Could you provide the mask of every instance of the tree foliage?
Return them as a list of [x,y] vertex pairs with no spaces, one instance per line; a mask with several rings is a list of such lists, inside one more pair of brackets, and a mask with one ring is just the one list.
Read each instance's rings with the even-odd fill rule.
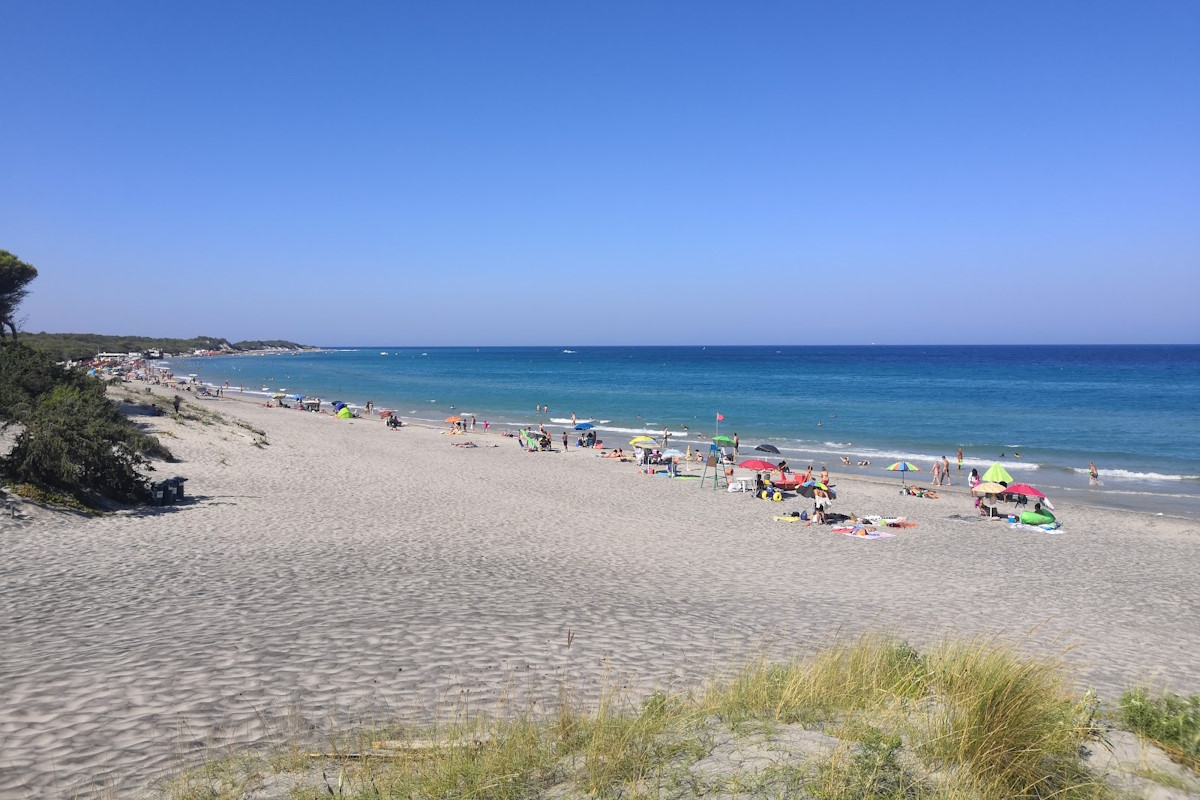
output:
[[0,339],[4,338],[4,326],[10,329],[14,341],[18,338],[15,316],[17,308],[28,293],[28,286],[38,275],[36,268],[20,259],[8,250],[0,250]]
[[189,354],[196,350],[214,350],[232,353],[271,348],[294,350],[312,349],[308,346],[282,340],[230,342],[225,338],[200,336],[189,339],[147,337],[128,335],[106,335],[82,333],[51,333],[22,331],[21,341],[38,350],[50,353],[58,360],[81,360],[90,359],[100,352],[142,352],[153,350],[174,354]]
[[11,451],[0,460],[0,473],[15,483],[27,483],[51,492],[66,494],[93,507],[102,499],[128,503],[144,498],[149,485],[144,472],[151,468],[147,456],[170,457],[169,453],[155,437],[144,434],[107,397],[101,380],[55,365],[51,357],[15,343],[0,344],[0,419],[6,424],[16,423],[21,430]]

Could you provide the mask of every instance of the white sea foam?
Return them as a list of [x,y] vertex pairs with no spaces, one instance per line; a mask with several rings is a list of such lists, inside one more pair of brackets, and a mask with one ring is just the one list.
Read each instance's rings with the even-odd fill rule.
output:
[[[1150,472],[1141,472],[1118,469],[1098,469],[1098,474],[1102,477],[1163,481],[1193,481],[1200,480],[1200,475],[1187,475],[1165,474]],[[1086,468],[1073,468],[1073,472],[1085,474],[1090,470]]]

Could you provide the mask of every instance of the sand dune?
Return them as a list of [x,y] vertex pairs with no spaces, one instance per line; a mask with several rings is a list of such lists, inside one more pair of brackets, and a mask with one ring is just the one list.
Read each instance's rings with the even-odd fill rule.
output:
[[229,744],[264,744],[393,714],[412,719],[462,705],[485,709],[502,697],[551,703],[564,682],[585,697],[608,677],[640,689],[688,685],[766,644],[778,652],[817,645],[824,637],[886,626],[923,643],[946,633],[1002,633],[1048,651],[1068,645],[1081,682],[1110,700],[1137,681],[1200,692],[1200,535],[1194,522],[1057,504],[1065,526],[1059,536],[1015,530],[1004,524],[946,519],[973,510],[961,487],[934,501],[899,496],[896,485],[833,472],[842,494],[834,510],[905,515],[920,525],[885,541],[863,541],[771,518],[804,502],[772,503],[657,477],[587,452],[529,454],[495,433],[470,436],[481,448],[459,449],[438,431],[265,408],[234,399],[203,403],[265,432],[268,445],[257,447],[252,431],[231,425],[151,420],[182,461],[159,473],[188,475],[189,504],[91,519],[30,509],[30,520],[0,520],[0,643],[0,797],[90,794],[99,786],[125,797],[206,750]]

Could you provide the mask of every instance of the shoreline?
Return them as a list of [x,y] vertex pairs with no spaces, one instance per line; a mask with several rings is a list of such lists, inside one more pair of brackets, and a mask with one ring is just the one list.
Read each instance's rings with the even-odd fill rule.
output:
[[877,542],[833,534],[828,527],[778,523],[773,516],[812,506],[793,499],[778,503],[639,473],[634,465],[595,457],[595,451],[528,453],[497,433],[451,436],[420,425],[391,430],[378,422],[187,396],[190,418],[140,417],[179,457],[151,477],[188,476],[186,503],[88,518],[33,509],[29,521],[1,521],[0,586],[12,610],[0,623],[7,658],[0,665],[0,797],[55,793],[108,775],[123,797],[210,747],[263,745],[290,725],[313,731],[379,718],[421,719],[440,709],[490,708],[504,698],[552,704],[565,683],[586,701],[607,681],[640,696],[656,688],[687,688],[757,652],[808,652],[832,638],[884,629],[922,646],[947,635],[999,637],[1033,653],[1064,653],[1081,687],[1094,686],[1109,704],[1139,682],[1185,693],[1200,691],[1199,538],[1192,522],[1057,503],[1064,527],[1054,536],[972,517],[970,500],[953,492],[936,501],[898,495],[895,483],[832,472],[840,493],[834,512],[904,516],[918,526]]
[[[1108,480],[1129,481],[1129,486],[1092,487],[1083,479],[1087,467],[1067,467],[1008,460],[980,459],[967,453],[962,471],[954,471],[955,479],[964,483],[972,466],[982,473],[995,462],[1012,471],[1017,480],[1040,484],[1039,476],[1055,482],[1054,474],[1074,477],[1081,485],[1076,487],[1047,483],[1043,485],[1053,502],[1069,502],[1098,509],[1200,521],[1200,497],[1169,491],[1171,484],[1196,483],[1185,477],[1163,476],[1156,483],[1163,491],[1141,491],[1133,476],[1113,475],[1114,470],[1102,469],[1100,474]],[[848,443],[846,447],[818,447],[784,443],[785,455],[790,459],[798,455],[806,457],[792,462],[803,472],[804,463],[812,463],[818,472],[821,466],[844,468],[837,460],[844,455],[854,464],[865,457],[872,462],[869,468],[859,468],[844,474],[887,482],[889,476],[873,474],[887,462],[906,460],[917,464],[923,470],[915,475],[916,482],[927,483],[929,479],[928,464],[934,458],[929,454],[887,450],[866,445],[854,447]],[[596,429],[609,437],[604,444],[625,447],[631,436],[646,434],[659,438],[662,426],[610,427],[600,424]],[[491,421],[494,426],[503,426],[511,430],[543,424],[557,435],[565,430],[574,438],[569,419],[538,416],[532,419]],[[708,446],[707,437],[671,429],[671,441],[682,449]],[[247,386],[230,386],[228,390],[241,389],[239,393],[225,395],[230,399],[270,398],[273,392]],[[444,424],[438,419],[425,416],[423,411],[394,409],[398,415],[436,429]],[[361,412],[367,399],[347,401],[352,408]],[[480,422],[492,415],[486,410],[474,409]],[[445,410],[452,414],[472,414],[451,406]],[[758,457],[747,449],[741,455],[741,459]],[[204,382],[212,390],[221,384]],[[580,421],[595,421],[581,416]]]

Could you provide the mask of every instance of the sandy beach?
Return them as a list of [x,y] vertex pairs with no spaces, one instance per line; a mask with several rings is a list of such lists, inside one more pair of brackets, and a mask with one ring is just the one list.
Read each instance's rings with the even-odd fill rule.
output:
[[1051,535],[978,519],[963,485],[942,490],[939,501],[899,495],[899,482],[867,479],[829,463],[841,514],[904,516],[918,525],[876,542],[831,533],[827,528],[775,522],[773,515],[812,507],[802,498],[776,503],[640,473],[635,465],[597,457],[594,451],[527,453],[495,432],[456,436],[417,426],[389,430],[380,420],[345,420],[236,400],[188,400],[244,425],[144,417],[180,460],[154,474],[187,476],[188,502],[91,518],[24,505],[25,519],[0,518],[0,643],[0,796],[136,796],[163,774],[228,745],[263,745],[383,717],[422,718],[457,707],[488,709],[504,696],[547,704],[565,683],[585,698],[607,680],[640,692],[659,686],[687,687],[765,647],[782,654],[863,630],[888,628],[922,644],[946,635],[1000,634],[1036,651],[1068,651],[1081,683],[1110,703],[1138,683],[1190,693],[1200,691],[1200,532],[1194,521],[1055,503],[1063,529]]

